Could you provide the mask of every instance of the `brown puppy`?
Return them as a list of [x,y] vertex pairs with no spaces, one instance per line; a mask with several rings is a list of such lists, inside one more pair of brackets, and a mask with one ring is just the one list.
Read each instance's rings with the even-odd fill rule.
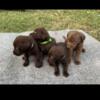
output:
[[85,39],[85,35],[80,32],[76,31],[70,31],[69,33],[68,31],[67,38],[64,37],[67,47],[68,48],[70,49],[69,54],[70,58],[70,62],[72,57],[73,51],[75,51],[75,60],[74,58],[75,64],[80,64],[81,63],[80,58],[80,56],[81,52],[85,52],[85,48],[84,50],[83,45]]
[[23,55],[24,55],[23,59],[25,60],[24,64],[22,65],[27,66],[29,65],[29,56],[34,55],[35,55],[36,60],[35,65],[37,67],[41,67],[43,65],[42,58],[42,53],[41,53],[35,40],[30,36],[20,36],[16,37],[16,38],[13,43],[14,48],[14,52],[13,50],[14,55],[18,56]]
[[29,34],[33,36],[33,37],[36,41],[37,42],[40,49],[43,54],[43,55],[47,55],[49,51],[49,50],[56,42],[54,38],[50,37],[49,33],[48,32],[45,28],[41,27],[40,28],[36,28],[33,33]]
[[49,49],[48,58],[48,63],[52,66],[54,66],[55,70],[54,74],[57,76],[60,74],[59,67],[60,62],[63,66],[63,75],[66,77],[69,75],[67,69],[68,71],[68,65],[70,64],[69,60],[68,56],[69,58],[68,53],[68,51],[66,53],[66,50],[69,50],[66,46],[66,44],[61,42],[62,43],[58,43],[51,47],[50,51]]

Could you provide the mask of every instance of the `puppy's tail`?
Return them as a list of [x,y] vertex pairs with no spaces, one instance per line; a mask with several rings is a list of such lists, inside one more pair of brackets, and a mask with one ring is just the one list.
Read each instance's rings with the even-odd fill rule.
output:
[[81,36],[81,41],[83,42],[85,39],[86,37],[83,33]]
[[66,38],[67,37],[63,36],[63,39],[66,40]]

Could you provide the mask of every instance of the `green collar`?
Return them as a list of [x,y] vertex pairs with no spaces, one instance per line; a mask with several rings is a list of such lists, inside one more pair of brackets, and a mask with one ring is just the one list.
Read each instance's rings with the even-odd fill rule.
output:
[[42,42],[40,42],[41,45],[45,45],[53,41],[53,38],[49,37],[48,40],[46,40]]

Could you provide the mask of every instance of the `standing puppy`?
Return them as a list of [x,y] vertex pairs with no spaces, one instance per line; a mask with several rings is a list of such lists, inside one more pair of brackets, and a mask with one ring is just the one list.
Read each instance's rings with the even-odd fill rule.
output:
[[25,56],[23,58],[25,61],[23,65],[26,66],[30,65],[29,64],[29,56],[34,55],[35,57],[36,62],[35,60],[35,66],[37,67],[41,67],[43,65],[42,58],[42,53],[41,53],[35,40],[30,36],[21,36],[23,35],[16,37],[16,38],[13,43],[14,49],[13,51],[14,55],[18,56],[23,55]]
[[80,58],[80,56],[81,52],[85,52],[85,48],[84,50],[83,45],[85,39],[85,35],[83,33],[76,31],[70,31],[69,33],[68,31],[67,38],[64,37],[66,44],[67,48],[71,49],[70,50],[69,53],[70,59],[70,63],[71,61],[72,55],[75,50],[75,60],[74,58],[75,64],[80,64],[81,63]]
[[58,43],[51,47],[50,51],[49,49],[48,58],[48,63],[55,68],[55,72],[54,73],[57,77],[60,73],[59,68],[59,64],[62,64],[63,68],[63,74],[66,78],[69,74],[68,73],[68,66],[70,62],[69,63],[69,58],[67,50],[68,50],[65,43],[61,42],[62,43]]

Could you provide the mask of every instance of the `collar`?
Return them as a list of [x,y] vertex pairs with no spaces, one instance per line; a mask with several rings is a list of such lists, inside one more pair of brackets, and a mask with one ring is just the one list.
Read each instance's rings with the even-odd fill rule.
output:
[[48,40],[47,40],[40,42],[41,45],[45,45],[53,41],[53,38],[49,37]]

